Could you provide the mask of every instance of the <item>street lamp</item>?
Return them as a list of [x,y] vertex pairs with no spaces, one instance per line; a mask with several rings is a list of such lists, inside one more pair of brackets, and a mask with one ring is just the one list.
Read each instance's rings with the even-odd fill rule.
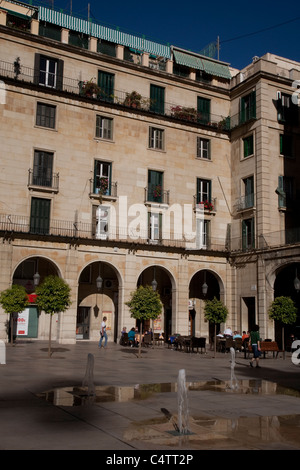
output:
[[153,291],[156,291],[158,283],[157,282],[155,278],[155,266],[154,269],[154,278],[151,283]]
[[97,278],[96,279],[96,283],[97,289],[100,293],[101,287],[102,289],[103,280],[101,276],[100,275],[100,262],[99,265],[99,274]]
[[206,271],[204,271],[204,282],[202,286],[202,292],[205,297],[206,295],[208,290],[208,286],[206,282]]
[[39,284],[40,280],[40,276],[38,272],[38,259],[37,257],[36,272],[33,277],[33,282],[35,287],[37,287]]
[[294,280],[294,285],[295,289],[297,292],[298,293],[300,289],[300,281],[297,276],[297,267],[296,270],[296,276]]

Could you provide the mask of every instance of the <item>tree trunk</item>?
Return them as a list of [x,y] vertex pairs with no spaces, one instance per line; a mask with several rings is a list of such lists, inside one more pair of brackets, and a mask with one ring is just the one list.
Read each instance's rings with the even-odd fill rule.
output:
[[142,321],[140,321],[140,334],[139,349],[138,356],[139,358],[141,357],[141,353],[142,337]]
[[50,358],[52,354],[51,351],[51,338],[52,330],[51,332],[52,328],[52,314],[50,314],[50,320],[49,335],[48,352],[48,358]]
[[284,336],[284,326],[282,326],[282,347],[283,355],[283,359],[285,359],[285,351]]
[[214,325],[214,357],[216,357],[216,343],[217,339],[216,334],[216,322]]

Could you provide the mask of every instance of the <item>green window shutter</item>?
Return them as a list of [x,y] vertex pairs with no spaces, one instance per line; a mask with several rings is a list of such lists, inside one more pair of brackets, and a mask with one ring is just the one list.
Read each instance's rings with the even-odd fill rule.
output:
[[165,89],[162,87],[154,85],[150,85],[150,110],[156,113],[160,114],[164,114],[165,102]]
[[101,89],[100,94],[101,99],[105,100],[106,101],[113,102],[114,88],[114,75],[106,72],[100,71],[98,73],[98,85]]
[[32,198],[31,205],[30,228],[30,232],[43,235],[49,234],[50,220],[50,207],[51,201],[47,199]]
[[284,176],[280,175],[278,178],[278,187],[276,191],[278,195],[278,204],[279,208],[287,207],[286,206],[286,194],[284,188]]
[[244,158],[249,156],[252,155],[253,155],[254,150],[253,135],[251,135],[243,139],[243,146],[244,154]]
[[33,178],[33,184],[38,186],[51,187],[52,185],[52,178],[53,158],[53,154],[48,152],[39,151],[35,151],[34,157]]
[[199,97],[197,99],[198,123],[199,122],[206,124],[207,123],[210,121],[210,100],[205,98]]

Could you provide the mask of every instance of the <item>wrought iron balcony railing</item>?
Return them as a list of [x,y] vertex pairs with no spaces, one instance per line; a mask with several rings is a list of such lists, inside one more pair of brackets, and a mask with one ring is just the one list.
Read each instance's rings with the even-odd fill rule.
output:
[[145,203],[156,203],[169,205],[169,190],[164,190],[158,185],[151,185],[145,188]]
[[64,76],[55,75],[55,77],[49,75],[48,80],[44,75],[42,81],[40,71],[34,69],[23,65],[19,62],[12,63],[4,61],[0,61],[0,76],[4,78],[9,78],[17,81],[36,85],[45,91],[58,90],[83,98],[103,103],[107,103],[121,106],[128,109],[145,111],[175,119],[182,122],[192,123],[207,126],[220,131],[229,131],[232,126],[232,122],[231,118],[213,114],[200,112],[195,108],[182,106],[178,104],[165,102],[156,102],[148,97],[144,97],[135,91],[129,92],[100,88],[96,83],[94,87],[86,86],[87,82]]
[[149,230],[135,230],[127,228],[117,227],[108,227],[105,235],[99,239],[97,236],[97,227],[95,223],[85,223],[78,221],[70,221],[50,219],[47,221],[41,218],[40,224],[37,219],[33,220],[29,217],[10,214],[0,214],[0,231],[9,236],[10,233],[29,234],[36,236],[65,237],[70,238],[95,240],[95,242],[104,242],[109,241],[127,243],[144,244],[148,244],[165,247],[180,248],[190,250],[202,250],[227,251],[227,244],[226,240],[208,236],[204,239],[198,240],[195,234],[188,236],[183,236],[182,234],[166,233],[160,233],[158,238],[151,239]]
[[48,174],[50,175],[37,173],[32,169],[28,169],[28,186],[31,187],[39,187],[55,191],[58,191],[59,185],[59,175],[60,174],[56,173]]

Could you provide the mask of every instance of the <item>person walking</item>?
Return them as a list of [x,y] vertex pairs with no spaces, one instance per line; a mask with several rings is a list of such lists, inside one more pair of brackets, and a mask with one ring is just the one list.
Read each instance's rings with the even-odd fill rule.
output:
[[101,324],[100,336],[99,347],[100,349],[102,346],[103,337],[105,339],[104,348],[106,348],[107,342],[106,324],[107,317],[103,317],[103,320]]
[[251,344],[253,355],[253,357],[250,362],[250,366],[253,367],[254,360],[256,363],[256,367],[260,369],[259,362],[259,358],[261,354],[260,345],[259,325],[255,325],[250,333],[249,344]]

